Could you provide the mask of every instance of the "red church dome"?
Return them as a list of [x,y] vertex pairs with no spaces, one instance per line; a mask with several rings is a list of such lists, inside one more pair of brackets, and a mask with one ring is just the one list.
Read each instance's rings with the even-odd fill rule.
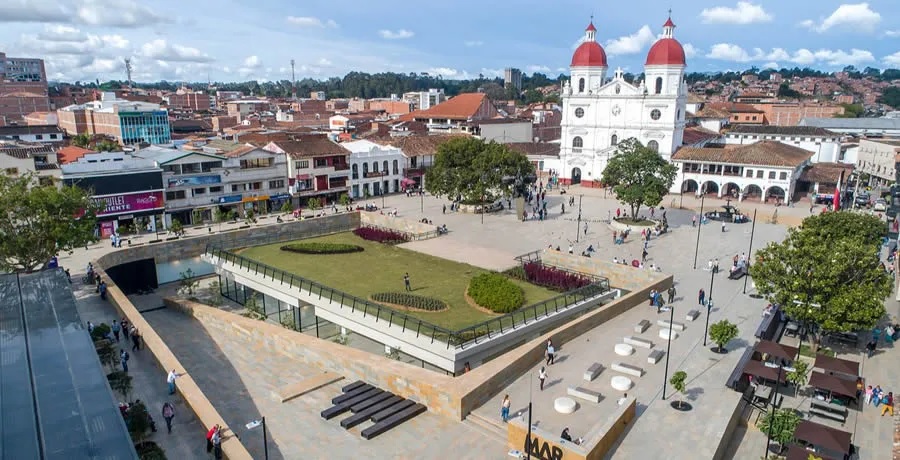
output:
[[573,55],[570,66],[575,67],[607,67],[607,57],[605,52],[601,45],[595,41],[585,41],[577,48]]
[[686,60],[684,50],[680,42],[673,38],[664,38],[657,41],[650,49],[648,53],[645,65],[686,65]]

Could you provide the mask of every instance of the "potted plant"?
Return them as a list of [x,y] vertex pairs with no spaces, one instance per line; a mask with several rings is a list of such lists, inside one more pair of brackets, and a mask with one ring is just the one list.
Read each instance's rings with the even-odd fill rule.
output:
[[727,320],[722,320],[711,325],[709,331],[709,336],[718,347],[714,350],[718,353],[726,353],[725,345],[738,335],[738,327]]
[[801,420],[800,416],[794,409],[786,408],[766,413],[757,426],[761,431],[775,441],[779,446],[777,453],[781,453],[786,445],[794,441],[794,433]]
[[[686,388],[686,380],[687,376],[686,372],[682,371],[676,371],[672,376],[669,381],[672,386],[679,394],[683,396],[685,392]],[[682,410],[684,406],[683,398],[677,402],[677,409]]]
[[800,359],[793,361],[793,370],[786,375],[786,380],[793,385],[795,394],[797,393],[800,387],[806,384],[809,370],[809,363]]

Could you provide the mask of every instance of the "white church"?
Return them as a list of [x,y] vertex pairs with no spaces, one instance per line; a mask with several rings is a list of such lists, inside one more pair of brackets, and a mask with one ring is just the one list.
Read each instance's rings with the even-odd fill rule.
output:
[[574,52],[570,66],[571,79],[563,84],[560,159],[544,163],[546,167],[558,171],[561,183],[570,185],[599,186],[603,171],[610,157],[615,155],[617,142],[633,137],[668,160],[682,143],[685,120],[687,89],[684,79],[686,63],[683,47],[674,37],[675,26],[670,17],[663,26],[663,33],[649,50],[644,67],[645,80],[633,85],[624,80],[624,73],[619,67],[610,78],[607,74],[608,67],[606,52],[596,40],[596,29],[592,22],[587,28],[584,40]]

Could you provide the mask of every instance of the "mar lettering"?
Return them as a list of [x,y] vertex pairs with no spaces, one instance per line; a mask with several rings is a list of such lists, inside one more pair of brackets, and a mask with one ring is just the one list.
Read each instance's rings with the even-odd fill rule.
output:
[[551,445],[546,441],[542,441],[534,435],[530,438],[526,438],[525,449],[532,457],[541,460],[563,460],[563,451],[560,447]]

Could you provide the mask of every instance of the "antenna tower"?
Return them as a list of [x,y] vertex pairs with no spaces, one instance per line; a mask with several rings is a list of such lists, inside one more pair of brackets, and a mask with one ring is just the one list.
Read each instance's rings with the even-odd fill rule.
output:
[[291,63],[292,75],[291,87],[292,91],[292,97],[295,101],[297,98],[296,87],[295,66],[295,60],[291,58],[290,65]]
[[133,85],[132,78],[133,67],[132,66],[131,59],[127,57],[124,61],[125,65],[125,69],[127,74],[128,87],[130,91],[131,90]]

